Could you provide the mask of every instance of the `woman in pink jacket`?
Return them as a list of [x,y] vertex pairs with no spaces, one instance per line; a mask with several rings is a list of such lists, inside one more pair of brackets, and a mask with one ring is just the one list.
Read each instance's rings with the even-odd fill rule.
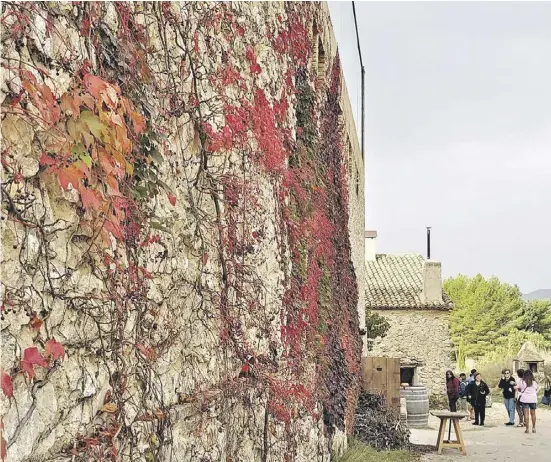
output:
[[532,424],[532,433],[536,433],[536,417],[537,397],[538,385],[534,380],[532,371],[526,369],[523,376],[523,382],[518,389],[519,393],[519,401],[523,408],[525,428],[525,433],[529,433],[529,416],[531,416]]

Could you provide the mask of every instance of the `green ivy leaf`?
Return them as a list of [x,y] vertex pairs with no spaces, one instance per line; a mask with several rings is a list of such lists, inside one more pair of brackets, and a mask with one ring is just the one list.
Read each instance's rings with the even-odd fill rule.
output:
[[79,159],[83,161],[87,166],[89,168],[93,167],[92,166],[92,159],[84,145],[81,143],[80,143],[73,145],[71,148],[71,153],[74,157]]
[[150,222],[150,226],[155,229],[165,232],[169,233],[170,232],[169,229],[168,229],[159,223],[157,222]]
[[89,110],[81,111],[81,119],[85,122],[92,133],[96,138],[101,139],[102,132],[105,127],[101,122],[98,117]]
[[155,163],[160,164],[165,160],[157,149],[153,148],[149,153],[149,154]]

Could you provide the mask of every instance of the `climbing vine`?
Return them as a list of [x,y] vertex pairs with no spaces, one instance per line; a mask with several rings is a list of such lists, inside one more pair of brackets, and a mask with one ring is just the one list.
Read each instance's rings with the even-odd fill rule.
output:
[[[208,423],[207,409],[213,410],[228,432],[226,454],[236,450],[241,436],[234,424],[238,407],[252,412],[253,403],[264,403],[264,429],[260,451],[265,461],[279,426],[285,429],[283,451],[291,461],[299,443],[297,426],[304,417],[322,423],[330,440],[336,429],[350,429],[357,395],[361,344],[358,334],[357,291],[348,231],[348,197],[340,103],[341,71],[337,56],[322,77],[312,71],[312,35],[323,18],[318,5],[247,6],[224,3],[124,3],[75,2],[65,6],[3,2],[1,23],[11,31],[3,43],[6,86],[2,125],[26,136],[5,136],[2,151],[2,221],[12,243],[9,262],[20,277],[2,281],[2,318],[8,332],[19,314],[26,313],[33,343],[14,344],[13,353],[21,358],[2,369],[2,391],[12,403],[25,388],[55,380],[73,357],[85,356],[106,375],[110,390],[99,397],[87,427],[58,450],[76,460],[117,460],[144,452],[146,460],[159,460],[171,452],[175,407],[193,407],[197,436]],[[33,386],[32,407],[8,434],[6,449],[17,443],[21,427],[39,404],[40,395]],[[261,268],[269,258],[277,271],[273,279]],[[187,455],[193,459],[212,449],[196,446]],[[204,377],[197,366],[200,361],[215,364]],[[83,328],[71,335],[65,315]],[[80,46],[69,41],[62,29],[70,30]],[[266,79],[282,70],[276,86]]]

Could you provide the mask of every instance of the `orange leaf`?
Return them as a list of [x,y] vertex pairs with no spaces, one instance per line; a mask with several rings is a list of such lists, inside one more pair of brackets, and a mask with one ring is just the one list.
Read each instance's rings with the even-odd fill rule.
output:
[[129,114],[129,115],[132,121],[134,129],[134,132],[138,135],[144,131],[146,123],[144,117],[137,112],[133,111],[132,110]]
[[5,395],[9,398],[13,397],[13,386],[11,376],[4,371],[2,369],[2,390]]
[[61,98],[61,109],[67,114],[71,114],[74,118],[78,118],[80,114],[80,105],[78,100],[78,96],[74,98],[70,94],[64,93]]
[[123,121],[120,115],[116,113],[112,113],[111,117],[111,121],[116,124],[122,127],[123,125]]
[[103,99],[108,106],[112,109],[116,109],[116,108],[118,104],[118,98],[117,93],[114,87],[108,84],[106,84],[106,88],[102,93],[102,95]]
[[45,351],[46,357],[51,357],[55,360],[60,358],[64,358],[65,354],[64,348],[62,344],[58,342],[53,338],[47,341],[45,347]]
[[93,110],[95,105],[95,101],[93,97],[89,94],[85,94],[80,97],[82,103],[83,102],[89,109]]
[[100,409],[100,412],[113,413],[115,413],[116,412],[118,408],[116,403],[112,402],[110,402],[106,404]]
[[78,189],[80,180],[84,178],[84,173],[80,170],[72,163],[69,167],[59,170],[58,176],[60,183],[63,189],[67,190],[69,184],[73,184],[73,188]]

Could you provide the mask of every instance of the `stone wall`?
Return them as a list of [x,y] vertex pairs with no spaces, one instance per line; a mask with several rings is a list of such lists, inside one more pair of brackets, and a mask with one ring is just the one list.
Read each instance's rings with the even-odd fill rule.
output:
[[445,373],[447,369],[455,370],[455,364],[452,360],[452,349],[449,331],[449,313],[440,311],[420,310],[380,310],[375,312],[383,316],[388,320],[390,327],[386,336],[375,340],[373,350],[369,353],[373,356],[400,358],[402,366],[411,367],[416,367],[416,374],[417,384],[425,385],[431,394],[445,393]]
[[326,6],[318,3],[251,2],[221,3],[84,2],[2,3],[2,259],[2,418],[8,461],[168,460],[227,461],[329,460],[331,452],[341,452],[351,426],[357,392],[361,341],[357,330],[363,320],[363,167]]

